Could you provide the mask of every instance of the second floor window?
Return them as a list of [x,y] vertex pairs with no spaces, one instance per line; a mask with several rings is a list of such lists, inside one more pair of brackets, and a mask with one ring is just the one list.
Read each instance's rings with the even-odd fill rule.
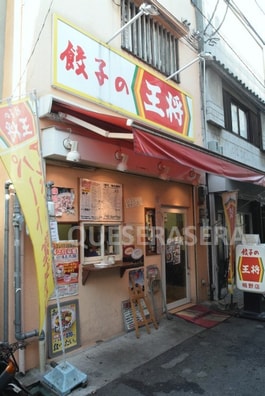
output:
[[229,131],[248,141],[250,143],[254,145],[259,148],[261,147],[261,128],[260,115],[258,110],[252,104],[242,103],[238,97],[234,95],[232,95],[226,88],[223,92],[224,105],[225,121],[225,128]]
[[240,106],[234,103],[231,103],[231,120],[232,132],[233,132],[237,134],[246,139],[248,138],[248,127],[247,112],[241,108],[240,107]]
[[[143,15],[124,30],[122,34],[122,48],[147,64],[151,66],[163,74],[167,76],[178,70],[178,36],[161,24],[159,22],[155,17]],[[121,0],[121,11],[122,25],[126,24],[129,21],[140,11],[136,4],[137,2],[130,0]],[[178,81],[177,75],[174,79]]]

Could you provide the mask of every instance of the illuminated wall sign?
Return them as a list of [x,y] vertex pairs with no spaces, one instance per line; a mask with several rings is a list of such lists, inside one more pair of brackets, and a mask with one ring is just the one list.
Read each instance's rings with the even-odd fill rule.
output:
[[259,293],[265,293],[264,265],[265,255],[265,245],[261,244],[256,245],[238,245],[236,248],[236,271],[237,277],[236,281],[238,289],[250,292]]
[[170,83],[162,80],[118,53],[113,51],[107,46],[97,41],[84,32],[57,16],[54,16],[54,28],[53,39],[54,43],[53,60],[54,65],[53,86],[89,100],[108,107],[118,112],[134,119],[143,120],[155,126],[162,126],[163,130],[194,140],[194,133],[192,127],[192,101],[190,97],[178,90]]

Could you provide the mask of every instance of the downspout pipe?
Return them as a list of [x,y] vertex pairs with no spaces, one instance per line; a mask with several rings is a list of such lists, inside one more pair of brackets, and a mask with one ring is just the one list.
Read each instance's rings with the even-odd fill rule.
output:
[[12,182],[9,180],[5,182],[5,203],[4,226],[4,274],[3,297],[3,341],[8,343],[8,338],[9,328],[8,324],[9,300],[9,286],[8,288],[9,282],[9,216],[10,194],[9,189]]
[[15,258],[14,269],[14,276],[15,298],[15,319],[14,323],[15,327],[15,338],[19,341],[32,337],[40,335],[37,329],[28,332],[22,333],[21,314],[22,309],[21,308],[21,262],[21,244],[20,240],[21,226],[24,220],[23,216],[20,209],[20,205],[17,197],[15,193],[14,208],[13,216],[14,238],[14,254]]

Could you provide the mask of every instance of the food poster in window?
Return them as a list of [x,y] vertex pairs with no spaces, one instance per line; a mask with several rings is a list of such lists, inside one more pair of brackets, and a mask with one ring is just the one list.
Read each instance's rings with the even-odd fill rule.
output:
[[[64,297],[76,294],[78,293],[79,267],[78,241],[61,241],[53,244],[54,252],[54,258],[55,270],[56,284],[58,292],[60,297]],[[55,294],[51,297],[55,299]]]
[[[62,352],[63,344],[66,352],[68,352],[80,346],[79,321],[79,308],[77,299],[71,301],[65,302],[60,304],[61,321],[62,329],[62,333],[60,327],[60,321],[59,317],[57,304],[48,307],[48,322],[49,330],[48,335],[49,339],[48,352],[49,358],[56,356]],[[63,340],[62,342],[61,332],[63,335]]]
[[52,200],[54,204],[55,217],[60,218],[64,218],[71,219],[72,221],[72,216],[75,216],[77,212],[76,213],[75,200],[75,192],[73,188],[61,187],[53,187],[51,191],[52,191]]

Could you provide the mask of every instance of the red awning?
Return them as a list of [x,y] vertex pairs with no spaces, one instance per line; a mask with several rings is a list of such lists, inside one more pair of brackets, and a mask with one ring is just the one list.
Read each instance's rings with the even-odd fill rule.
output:
[[90,123],[109,132],[126,133],[131,133],[131,127],[127,125],[127,118],[125,117],[112,115],[102,112],[97,112],[92,110],[88,108],[85,108],[61,101],[53,97],[50,112],[57,114],[63,113],[75,117],[88,123]]
[[[131,148],[132,141],[126,139],[133,139],[134,149],[135,153],[163,160],[172,161],[190,169],[199,170],[208,173],[243,182],[251,182],[265,187],[265,178],[264,173],[243,165],[230,159],[214,153],[202,147],[182,141],[176,141],[176,138],[155,130],[144,130],[144,126],[128,125],[126,117],[109,114],[105,112],[98,112],[86,107],[82,107],[49,95],[44,98],[45,107],[42,116],[47,116],[62,113],[67,116],[69,121],[85,127],[88,132],[93,130],[92,126],[96,126],[97,139],[104,141],[106,138],[118,138],[122,145]],[[82,121],[87,124],[82,125]],[[98,131],[99,127],[103,131]]]
[[172,160],[186,166],[212,174],[243,182],[250,182],[264,186],[265,186],[265,178],[264,174],[253,169],[241,165],[228,159],[213,153],[211,153],[207,150],[191,144],[184,144],[168,137],[162,137],[134,128],[134,149],[136,153],[165,160]]

